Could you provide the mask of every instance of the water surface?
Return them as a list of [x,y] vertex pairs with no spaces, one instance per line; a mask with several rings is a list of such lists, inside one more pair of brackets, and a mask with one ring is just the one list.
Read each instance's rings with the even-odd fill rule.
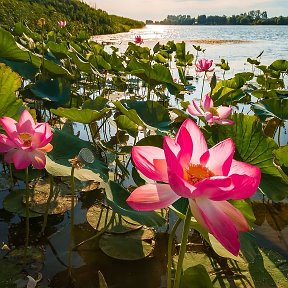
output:
[[229,61],[231,68],[231,73],[241,70],[246,70],[251,71],[251,64],[245,64],[247,57],[255,58],[264,50],[262,58],[264,64],[269,64],[276,59],[288,59],[288,30],[287,26],[220,26],[208,26],[164,25],[147,25],[141,29],[134,29],[127,33],[112,34],[108,35],[95,36],[95,39],[114,43],[122,47],[130,41],[133,41],[136,35],[141,35],[144,41],[144,45],[151,47],[158,42],[165,43],[170,40],[177,42],[185,41],[187,44],[187,49],[194,53],[196,52],[192,45],[199,45],[206,49],[205,56],[213,59],[217,61],[223,58]]

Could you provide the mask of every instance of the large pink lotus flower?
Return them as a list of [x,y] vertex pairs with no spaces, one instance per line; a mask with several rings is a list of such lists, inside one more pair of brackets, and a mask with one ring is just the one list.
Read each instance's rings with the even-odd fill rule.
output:
[[235,149],[233,141],[229,138],[208,149],[204,136],[198,126],[188,118],[179,129],[175,140],[169,137],[164,137],[163,149],[151,146],[134,146],[132,150],[132,157],[137,169],[147,177],[160,183],[148,184],[136,188],[127,199],[127,203],[135,210],[146,211],[163,208],[170,205],[181,197],[188,198],[191,210],[198,223],[208,230],[229,251],[236,256],[239,252],[240,247],[239,238],[239,231],[249,231],[249,226],[243,215],[233,205],[226,201],[231,199],[236,200],[248,198],[255,193],[259,184],[261,175],[259,168],[233,159]]
[[136,35],[138,36],[135,36],[134,43],[136,44],[140,44],[144,43],[144,42],[141,36],[140,35]]
[[234,121],[227,119],[231,114],[232,113],[232,109],[233,108],[224,106],[214,107],[214,104],[212,99],[207,93],[203,98],[201,102],[202,109],[198,104],[197,104],[195,100],[192,100],[192,104],[191,104],[187,107],[187,111],[193,116],[204,116],[209,125],[212,125],[216,123],[219,124],[226,125],[230,125],[234,124]]
[[49,123],[41,123],[35,124],[31,114],[26,110],[24,110],[21,115],[18,123],[13,119],[9,117],[3,117],[0,119],[0,123],[8,135],[0,134],[0,152],[4,153],[4,161],[8,163],[14,163],[15,169],[22,169],[26,168],[32,164],[35,169],[43,169],[46,163],[45,152],[50,152],[54,147],[49,143],[52,139],[53,135]]
[[67,21],[63,20],[57,22],[58,26],[62,28],[66,27],[67,23]]
[[204,59],[199,59],[197,63],[195,64],[196,68],[196,72],[212,72],[214,69],[215,68],[211,68],[213,64],[213,60],[208,60],[210,59],[202,58]]

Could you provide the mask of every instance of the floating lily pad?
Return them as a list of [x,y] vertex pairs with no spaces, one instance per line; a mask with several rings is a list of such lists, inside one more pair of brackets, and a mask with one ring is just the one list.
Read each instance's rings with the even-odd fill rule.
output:
[[181,279],[181,282],[180,287],[183,288],[213,288],[213,286],[210,278],[204,266],[200,264],[197,265],[186,269]]
[[143,236],[150,238],[150,232],[145,236],[146,233],[144,229],[143,229],[123,234],[110,234],[106,233],[102,235],[99,242],[99,246],[102,251],[107,255],[113,258],[121,260],[138,260],[150,256],[154,249],[154,240],[148,239],[151,241],[142,240]]
[[[51,214],[61,214],[71,209],[72,201],[72,196],[66,194],[71,193],[71,191],[68,186],[63,183],[54,184],[54,190],[53,192],[54,196],[49,204],[49,208],[48,213]],[[47,203],[50,193],[50,184],[45,180],[39,180],[35,186],[34,192],[30,194],[29,205],[30,210],[42,214],[46,214]],[[75,196],[74,205],[75,207],[77,200]],[[26,203],[24,196],[23,198],[23,202]]]
[[[3,201],[3,205],[4,209],[12,213],[17,213],[19,216],[26,217],[26,206],[22,201],[26,191],[24,190],[14,190],[16,191],[11,191],[5,198]],[[30,210],[29,214],[29,218],[42,216],[41,214],[34,212]]]
[[[111,219],[113,212],[112,210],[104,206],[102,208],[101,205],[93,205],[88,209],[86,217],[89,224],[95,229],[99,231],[106,227]],[[117,214],[116,213],[114,221],[108,226],[110,232],[115,233],[124,233],[135,230],[139,229],[143,226],[138,223],[127,217],[124,219]],[[127,218],[129,222],[126,221]]]

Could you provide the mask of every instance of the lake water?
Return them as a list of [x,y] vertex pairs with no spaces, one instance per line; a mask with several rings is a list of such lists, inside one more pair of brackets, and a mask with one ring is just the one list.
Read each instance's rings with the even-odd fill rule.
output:
[[[141,29],[133,29],[129,32],[123,33],[94,36],[94,40],[110,43],[119,48],[120,52],[124,52],[129,41],[133,42],[136,35],[140,35],[144,41],[143,45],[151,48],[158,42],[163,44],[170,40],[177,42],[186,41],[186,49],[195,55],[196,51],[192,45],[199,45],[205,50],[204,54],[200,53],[199,58],[207,57],[214,60],[215,63],[220,63],[221,57],[229,62],[230,71],[226,71],[225,76],[226,79],[233,77],[235,73],[242,72],[252,72],[252,66],[247,61],[248,57],[255,59],[262,51],[264,51],[261,57],[261,64],[268,65],[278,59],[288,59],[288,26],[248,26],[244,25],[210,26],[176,25],[147,25]],[[194,98],[200,98],[200,94],[202,82],[202,81],[194,81],[193,84],[196,88],[195,93],[185,95],[185,100],[191,101]],[[285,145],[288,141],[288,135],[286,132],[288,129],[287,123],[284,130],[282,128],[281,145]],[[223,73],[219,67],[216,67],[215,72],[218,79],[222,79]],[[172,67],[171,71],[173,78],[178,78],[178,73],[176,67]],[[204,92],[209,90],[209,81],[205,81]],[[194,66],[186,72],[193,75],[195,72]],[[173,106],[180,105],[174,102]],[[256,69],[255,73],[261,73]],[[208,75],[208,80],[212,73]]]
[[206,26],[152,25],[147,25],[141,29],[134,29],[127,33],[112,34],[108,35],[95,36],[95,39],[103,41],[111,42],[124,48],[128,41],[134,41],[135,35],[141,35],[144,41],[144,45],[151,47],[157,42],[164,43],[170,40],[177,42],[186,41],[187,47],[194,55],[195,51],[192,45],[199,45],[207,50],[205,52],[205,57],[213,59],[217,62],[222,58],[228,60],[231,67],[231,74],[240,71],[251,71],[251,65],[245,62],[248,57],[255,58],[264,50],[262,57],[263,64],[269,64],[276,59],[288,59],[288,26]]
[[[212,41],[209,45],[203,41],[202,47],[207,49],[205,53],[206,57],[212,58],[216,61],[221,57],[227,59],[232,67],[232,72],[243,70],[251,71],[251,65],[243,65],[247,57],[255,57],[264,49],[263,62],[268,63],[278,58],[288,58],[288,27],[273,26],[157,26],[149,25],[142,29],[133,30],[128,33],[113,35],[96,36],[103,41],[112,41],[122,49],[126,48],[127,41],[134,41],[135,35],[142,35],[146,45],[152,47],[158,41],[165,42],[172,39],[176,41],[186,41],[190,50],[194,52],[192,45],[197,40],[240,40],[245,42],[222,42]],[[136,261],[123,261],[110,258],[101,251],[98,247],[97,241],[92,241],[77,251],[73,252],[73,275],[76,288],[90,287],[94,288],[98,287],[98,270],[102,271],[110,287],[117,288],[129,287],[148,288],[165,288],[167,244],[167,235],[159,235],[156,242],[154,257]],[[70,212],[63,215],[50,217],[47,231],[43,237],[38,236],[43,222],[42,218],[31,219],[31,243],[35,246],[40,246],[45,256],[45,261],[42,268],[40,267],[43,278],[42,284],[55,288],[73,287],[67,280],[67,250],[69,242],[69,218]],[[287,213],[288,207],[287,203],[276,204],[257,201],[252,205],[257,219],[253,236],[265,247],[278,252],[288,258],[288,217]],[[15,214],[7,211],[2,207],[3,200],[10,191],[6,190],[0,192],[0,243],[6,243],[11,247],[23,245],[24,237],[24,220]],[[86,218],[87,208],[94,204],[97,199],[101,197],[101,191],[79,192],[79,200],[75,210],[75,218],[74,237],[75,244],[92,236],[95,232],[88,224]],[[7,252],[0,249],[0,256],[4,257]],[[81,138],[85,138],[85,131],[81,128]],[[198,90],[194,96],[199,98]],[[287,142],[287,135],[283,139]],[[38,266],[34,270],[38,271]]]

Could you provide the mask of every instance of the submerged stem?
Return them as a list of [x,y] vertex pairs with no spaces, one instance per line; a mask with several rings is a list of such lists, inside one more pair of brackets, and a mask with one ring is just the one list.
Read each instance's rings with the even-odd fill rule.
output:
[[183,262],[186,250],[186,246],[188,237],[191,219],[192,214],[190,208],[188,206],[186,215],[183,229],[182,238],[180,249],[180,252],[178,258],[177,268],[175,277],[174,288],[179,288],[182,274],[182,270]]
[[176,231],[178,227],[182,220],[183,219],[179,218],[178,219],[175,224],[174,224],[171,232],[169,236],[168,243],[168,251],[167,258],[168,256],[167,265],[167,288],[171,288],[172,286],[171,280],[172,270],[172,258],[173,240],[175,236],[176,232]]
[[28,166],[25,170],[25,183],[26,189],[25,193],[26,207],[26,225],[25,238],[24,255],[24,265],[26,264],[27,260],[27,251],[29,243],[29,223],[29,188],[28,184],[29,180],[28,175]]
[[85,244],[90,241],[99,237],[107,231],[107,230],[113,222],[115,218],[115,213],[114,211],[109,221],[105,227],[104,227],[97,233],[91,237],[77,244],[72,250],[75,251],[76,249],[84,244]]
[[53,190],[54,186],[53,188],[54,181],[53,177],[50,173],[49,175],[50,188],[50,192],[49,195],[46,205],[46,209],[45,211],[43,225],[41,230],[41,234],[43,234],[45,231],[47,224],[48,217],[50,204],[54,194],[53,195]]
[[72,196],[71,203],[71,210],[70,229],[70,238],[69,245],[68,260],[69,274],[71,274],[72,264],[72,250],[73,240],[72,242],[74,231],[74,209],[75,191],[75,182],[74,175],[75,167],[72,167],[71,172],[71,192]]

